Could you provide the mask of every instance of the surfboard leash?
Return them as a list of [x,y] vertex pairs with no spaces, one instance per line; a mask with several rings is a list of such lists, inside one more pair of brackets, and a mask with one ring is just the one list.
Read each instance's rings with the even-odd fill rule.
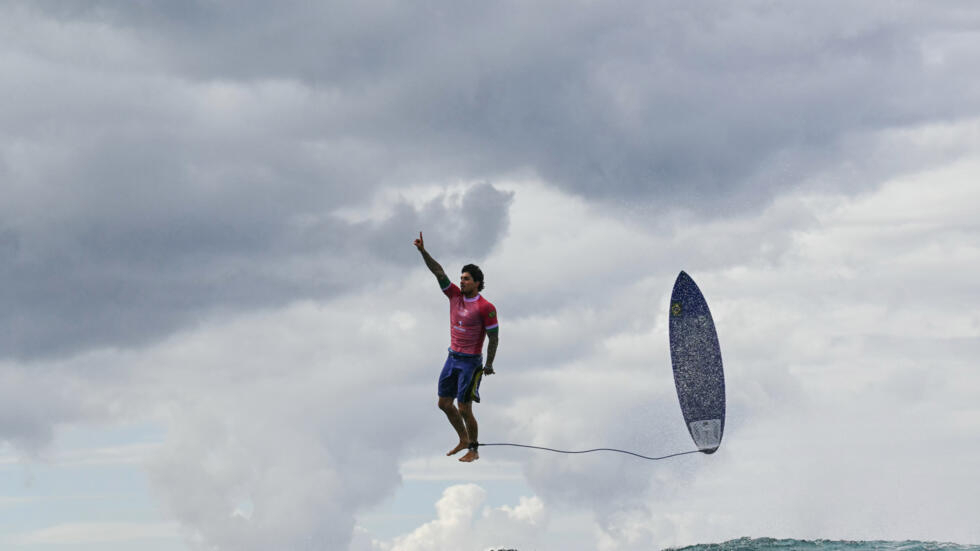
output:
[[658,457],[652,457],[643,455],[629,451],[611,448],[600,448],[585,450],[562,450],[539,446],[510,443],[472,443],[471,446],[476,448],[488,446],[507,446],[542,450],[566,454],[579,454],[603,451],[615,452],[630,455],[647,460],[656,461],[678,456],[702,452],[699,450],[695,450],[675,453]]

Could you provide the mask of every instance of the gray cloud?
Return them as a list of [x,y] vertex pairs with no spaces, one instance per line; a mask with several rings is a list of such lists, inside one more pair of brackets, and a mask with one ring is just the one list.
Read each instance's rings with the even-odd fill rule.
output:
[[668,3],[566,5],[560,2],[495,4],[430,2],[422,5],[354,8],[331,4],[181,3],[157,11],[142,4],[48,2],[48,11],[70,21],[104,21],[142,37],[145,54],[162,70],[193,79],[294,80],[330,93],[334,103],[314,112],[326,122],[320,134],[356,137],[377,147],[376,159],[393,168],[411,166],[422,173],[481,178],[528,168],[560,186],[586,196],[639,200],[655,198],[688,206],[742,208],[763,203],[779,189],[797,184],[823,163],[866,161],[847,141],[851,136],[977,114],[980,106],[970,91],[978,52],[957,38],[979,23],[968,2],[923,7],[912,3],[866,4],[841,23],[833,6],[820,4],[774,7],[761,3],[695,8]]
[[[0,109],[6,128],[0,140],[5,202],[0,207],[0,272],[5,282],[0,294],[7,331],[0,336],[0,355],[24,358],[64,353],[96,346],[133,346],[153,340],[216,310],[266,307],[305,297],[324,297],[362,284],[372,271],[389,271],[412,261],[411,234],[425,227],[471,232],[471,237],[449,241],[458,249],[464,241],[472,254],[483,254],[506,229],[506,201],[485,184],[448,202],[435,200],[418,213],[407,202],[396,206],[391,219],[353,224],[331,215],[335,210],[365,201],[395,177],[384,161],[386,144],[340,135],[322,111],[330,111],[331,94],[288,82],[229,83],[189,81],[152,62],[124,26],[102,25],[103,9],[94,4],[57,10],[59,25],[37,18],[33,8],[9,9],[15,62],[0,67],[17,85],[2,89],[6,105],[26,105],[26,109]],[[134,48],[136,53],[113,58],[119,45]],[[68,42],[91,54],[80,61]],[[37,30],[38,37],[18,29],[17,23]],[[466,221],[448,210],[465,208]]]
[[433,200],[417,211],[406,202],[397,206],[392,217],[376,222],[347,223],[325,212],[310,224],[303,223],[299,214],[266,212],[258,200],[249,208],[223,210],[220,202],[195,201],[192,197],[176,207],[184,212],[122,212],[71,220],[64,233],[46,234],[44,227],[25,237],[11,231],[4,232],[4,253],[8,260],[0,269],[6,283],[0,293],[7,330],[0,338],[4,355],[27,357],[59,354],[97,345],[133,346],[159,337],[216,309],[242,309],[271,306],[306,297],[326,297],[367,284],[381,272],[395,274],[418,261],[411,241],[414,231],[427,227],[450,236],[434,238],[447,253],[484,256],[506,229],[508,195],[487,184],[475,186],[444,203],[444,196]]
[[[977,23],[973,11],[954,2],[926,9],[912,4],[866,5],[842,25],[827,6],[723,5],[701,10],[666,4],[603,5],[438,3],[388,8],[302,3],[119,3],[93,2],[17,2],[4,7],[4,82],[0,149],[5,205],[0,208],[3,310],[18,327],[0,342],[3,354],[24,357],[68,352],[89,346],[134,344],[155,338],[220,306],[260,307],[300,297],[329,295],[352,285],[348,267],[379,270],[395,259],[409,262],[395,230],[431,227],[464,233],[468,254],[480,256],[505,230],[507,200],[479,186],[463,210],[482,204],[480,232],[445,223],[435,202],[418,213],[401,204],[387,222],[348,225],[325,217],[338,208],[365,203],[379,190],[407,184],[490,180],[530,172],[567,191],[621,205],[664,204],[731,214],[766,203],[779,189],[805,182],[859,189],[880,180],[866,175],[904,169],[875,155],[878,131],[977,115],[972,89],[978,52],[956,38]],[[865,171],[827,172],[837,163]],[[328,238],[308,234],[310,226],[329,233]]]
[[39,454],[50,442],[54,436],[54,428],[57,424],[101,417],[105,412],[105,407],[93,399],[92,395],[82,397],[81,392],[86,390],[88,386],[75,379],[46,372],[37,373],[0,363],[0,443],[9,442],[21,453],[33,456]]

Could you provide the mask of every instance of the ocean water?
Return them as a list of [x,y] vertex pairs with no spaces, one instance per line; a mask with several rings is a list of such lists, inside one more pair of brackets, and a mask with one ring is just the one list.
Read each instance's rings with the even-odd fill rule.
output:
[[845,541],[823,540],[805,540],[762,538],[742,538],[716,544],[702,544],[678,548],[671,548],[671,551],[980,551],[980,545],[969,545],[950,543],[911,541]]

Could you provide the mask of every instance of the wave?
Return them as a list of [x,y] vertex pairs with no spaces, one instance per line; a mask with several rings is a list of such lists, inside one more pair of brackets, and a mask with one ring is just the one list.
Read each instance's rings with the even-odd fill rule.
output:
[[670,548],[664,551],[980,551],[980,545],[968,545],[952,543],[913,541],[857,541],[835,540],[806,540],[745,537],[716,544],[701,544],[678,548]]

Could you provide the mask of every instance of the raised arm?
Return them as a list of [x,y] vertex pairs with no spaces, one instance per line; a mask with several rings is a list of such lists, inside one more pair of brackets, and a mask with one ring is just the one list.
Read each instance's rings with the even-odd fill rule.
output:
[[419,236],[414,242],[415,245],[421,254],[426,265],[436,277],[441,287],[445,288],[449,286],[450,282],[443,269],[429,254],[425,249],[421,230]]

